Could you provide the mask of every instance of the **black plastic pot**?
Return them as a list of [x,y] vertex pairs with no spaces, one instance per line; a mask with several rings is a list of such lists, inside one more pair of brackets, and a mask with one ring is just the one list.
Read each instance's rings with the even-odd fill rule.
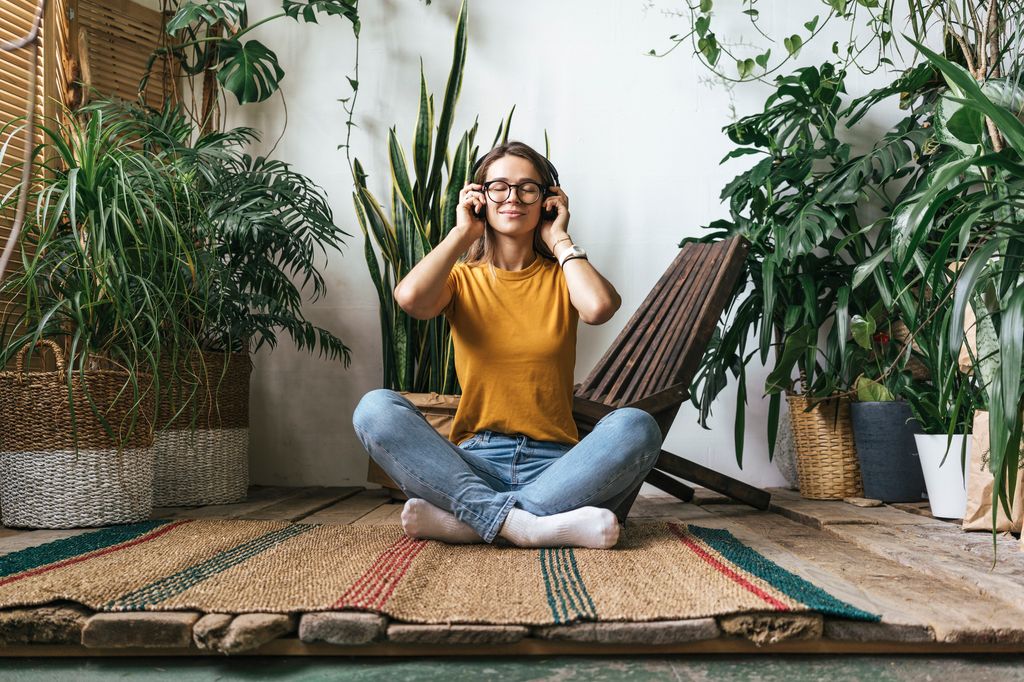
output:
[[890,502],[914,502],[922,500],[925,489],[925,484],[914,437],[914,433],[921,433],[920,424],[913,418],[908,404],[903,401],[887,401],[883,402],[851,402],[851,415],[856,449],[861,468],[865,497]]

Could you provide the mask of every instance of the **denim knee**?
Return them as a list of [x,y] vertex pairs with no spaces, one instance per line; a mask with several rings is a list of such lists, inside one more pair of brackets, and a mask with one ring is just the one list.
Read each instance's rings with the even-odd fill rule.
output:
[[390,389],[380,388],[367,392],[358,403],[353,413],[352,420],[355,428],[364,432],[371,432],[375,424],[384,423],[393,411],[396,404],[396,398],[401,398],[396,392]]
[[641,456],[645,458],[645,464],[653,467],[660,453],[663,440],[660,427],[654,417],[650,413],[638,408],[625,407],[615,410],[616,419],[623,422],[621,426],[630,436],[630,440],[638,444],[637,448]]

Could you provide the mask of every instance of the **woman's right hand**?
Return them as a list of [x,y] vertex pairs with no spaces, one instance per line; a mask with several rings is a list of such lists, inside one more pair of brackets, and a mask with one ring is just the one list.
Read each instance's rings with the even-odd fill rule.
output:
[[483,185],[475,183],[467,183],[459,193],[459,200],[456,212],[456,228],[462,229],[475,240],[484,235],[485,223],[481,217],[486,211],[486,200],[483,194]]

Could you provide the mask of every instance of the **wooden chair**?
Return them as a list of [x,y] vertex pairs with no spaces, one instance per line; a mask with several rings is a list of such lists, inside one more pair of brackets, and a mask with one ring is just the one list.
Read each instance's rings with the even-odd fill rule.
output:
[[[630,406],[645,410],[654,416],[666,436],[682,403],[689,397],[689,388],[703,354],[741,272],[748,245],[740,236],[714,243],[687,242],[587,378],[575,387],[574,416],[581,437],[590,432],[599,420],[614,409]],[[682,478],[761,509],[767,509],[770,501],[768,493],[663,450],[645,481],[685,501],[692,500],[694,490],[671,476]],[[640,490],[639,485],[615,511],[620,520],[624,520]]]

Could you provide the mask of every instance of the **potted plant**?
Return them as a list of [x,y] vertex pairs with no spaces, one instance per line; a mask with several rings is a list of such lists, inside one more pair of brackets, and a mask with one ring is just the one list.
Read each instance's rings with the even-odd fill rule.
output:
[[234,503],[246,498],[248,482],[250,354],[277,343],[278,334],[286,333],[299,350],[318,351],[324,357],[350,364],[350,349],[333,333],[308,321],[302,311],[303,290],[310,287],[313,301],[326,293],[326,284],[315,260],[340,245],[346,232],[336,225],[323,190],[282,161],[247,154],[244,147],[258,140],[258,134],[248,127],[203,134],[179,107],[168,104],[161,111],[107,102],[93,106],[124,122],[146,153],[163,160],[186,188],[197,209],[181,227],[195,246],[197,278],[201,284],[194,316],[187,320],[196,342],[185,349],[167,339],[159,372],[163,397],[157,420],[155,504],[168,506]]
[[[23,295],[24,308],[4,311],[0,367],[14,358],[17,366],[0,380],[0,493],[4,524],[31,527],[78,527],[130,522],[148,518],[152,506],[154,382],[162,345],[170,338],[182,349],[197,342],[186,321],[195,313],[197,283],[194,244],[179,228],[190,223],[194,209],[176,174],[159,158],[140,151],[127,127],[94,110],[78,118],[65,111],[60,121],[41,127],[45,140],[37,148],[36,172],[21,192],[30,192],[32,206],[21,237],[22,262],[3,282],[2,292]],[[31,372],[32,357],[40,343],[52,349],[55,368],[47,372]]]
[[904,388],[912,379],[907,367],[911,354],[911,344],[899,345],[894,338],[893,324],[879,303],[865,316],[853,315],[850,326],[854,344],[851,348],[850,366],[861,371],[853,381],[851,415],[855,445],[863,480],[865,496],[887,502],[911,502],[923,499],[925,485],[914,436],[921,428],[913,417],[908,403],[902,399]]

